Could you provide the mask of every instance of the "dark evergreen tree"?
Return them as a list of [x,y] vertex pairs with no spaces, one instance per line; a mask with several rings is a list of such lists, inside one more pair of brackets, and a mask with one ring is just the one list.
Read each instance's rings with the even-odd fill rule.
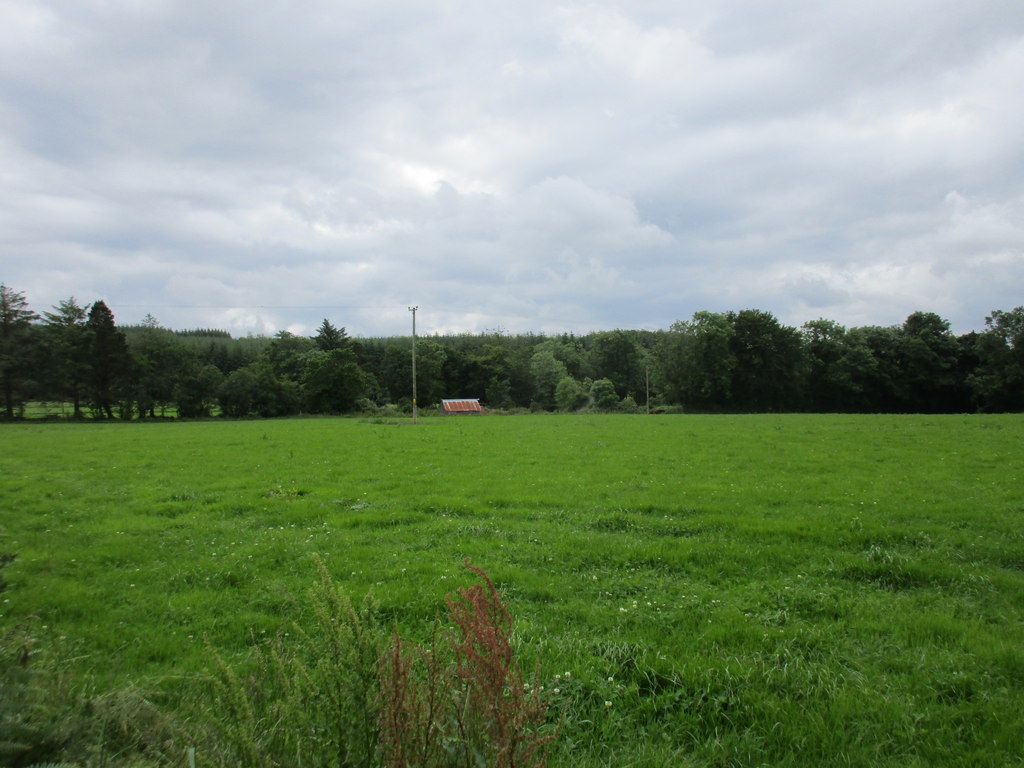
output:
[[[522,408],[528,407],[533,401],[535,394],[532,372],[530,366],[532,355],[532,346],[526,343],[510,345],[508,356],[508,363],[507,394],[512,406]],[[505,390],[501,382],[494,384],[496,394],[503,394]],[[496,403],[498,399],[494,395],[488,394],[488,402]]]
[[101,417],[114,418],[113,408],[123,393],[131,361],[125,336],[116,326],[113,314],[105,303],[101,300],[94,303],[90,309],[86,325],[88,341],[90,372],[89,386],[93,405]]
[[479,394],[470,394],[474,391],[469,388],[469,381],[473,368],[473,364],[464,347],[456,345],[442,345],[445,358],[442,369],[444,378],[443,392],[445,396],[454,397],[479,397]]
[[319,350],[327,352],[348,347],[350,343],[349,338],[344,327],[339,329],[332,325],[329,320],[325,318],[319,328],[314,340],[315,345]]
[[510,394],[508,351],[496,345],[487,345],[474,352],[467,352],[449,349],[445,367],[446,391],[452,396],[480,398],[492,408],[507,408],[512,406]]
[[[417,400],[420,408],[429,407],[437,404],[445,395],[444,365],[446,358],[444,348],[435,341],[420,338],[416,343],[417,377]],[[412,382],[411,339],[405,338],[400,340],[393,340],[392,344],[386,347],[381,364],[381,376],[380,383],[391,402],[412,403]]]
[[90,368],[89,355],[89,340],[86,326],[87,310],[79,305],[74,297],[69,297],[53,307],[54,311],[44,313],[45,318],[44,337],[46,349],[45,368],[47,379],[46,391],[48,396],[65,401],[71,400],[73,418],[82,419],[82,402]]
[[15,413],[15,409],[22,404],[24,392],[33,367],[33,359],[30,333],[31,325],[39,317],[29,309],[23,294],[0,284],[0,388],[3,392],[5,417],[13,420]]

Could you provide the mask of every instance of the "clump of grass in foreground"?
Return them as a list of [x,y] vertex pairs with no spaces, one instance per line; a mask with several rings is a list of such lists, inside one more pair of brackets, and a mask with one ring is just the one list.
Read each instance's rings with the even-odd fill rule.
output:
[[544,765],[546,748],[554,734],[544,730],[546,708],[537,685],[526,684],[512,653],[510,614],[486,572],[465,562],[484,582],[448,596],[449,617],[456,628],[437,635],[427,648],[402,641],[396,627],[387,643],[374,600],[368,596],[359,607],[354,606],[317,557],[320,579],[311,595],[316,623],[308,630],[298,626],[257,647],[251,671],[233,667],[213,650],[216,671],[213,695],[202,716],[210,725],[208,744],[202,750],[204,763],[259,768],[282,765],[419,767],[446,766],[509,768],[538,768]]
[[68,671],[67,651],[60,639],[44,638],[45,628],[34,622],[15,627],[0,638],[0,766],[39,766],[57,764],[107,767],[178,764],[184,734],[173,716],[157,703],[149,692],[133,686],[100,692],[96,690],[91,679]]
[[[147,692],[133,686],[97,692],[90,677],[74,673],[70,668],[65,638],[52,636],[38,618],[32,617],[0,633],[0,766],[31,766],[56,765],[94,765],[109,768],[176,763],[181,751],[176,747],[184,737],[174,718],[153,702]],[[6,589],[2,568],[14,560],[14,555],[0,555],[0,594]]]
[[376,751],[377,709],[377,665],[385,638],[376,619],[376,605],[369,596],[356,608],[345,593],[336,586],[320,559],[316,559],[321,578],[310,594],[316,622],[308,630],[297,624],[277,637],[256,647],[251,671],[233,667],[211,648],[216,667],[213,695],[203,717],[214,729],[208,757],[214,764],[240,766],[311,765],[372,766]]

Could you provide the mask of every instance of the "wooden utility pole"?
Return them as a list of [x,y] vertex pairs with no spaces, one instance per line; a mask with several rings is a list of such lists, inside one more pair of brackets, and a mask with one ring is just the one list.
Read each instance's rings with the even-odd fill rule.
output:
[[649,375],[649,367],[645,365],[645,396],[646,414],[650,416],[650,398]]
[[408,308],[412,315],[412,419],[414,424],[416,424],[418,415],[417,400],[416,365],[416,313],[419,306],[414,306]]

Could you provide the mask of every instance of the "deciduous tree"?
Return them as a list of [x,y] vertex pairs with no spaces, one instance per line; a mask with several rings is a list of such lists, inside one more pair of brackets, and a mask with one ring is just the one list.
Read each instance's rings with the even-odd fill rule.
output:
[[298,336],[287,331],[281,331],[276,334],[265,350],[265,357],[276,377],[296,382],[300,379],[302,372],[304,355],[316,347],[314,343],[310,338]]
[[717,409],[725,407],[730,400],[733,374],[737,361],[730,342],[734,333],[733,325],[725,314],[702,311],[695,313],[690,321],[676,321],[662,340],[656,379],[667,400],[702,409]]
[[209,416],[216,401],[218,389],[223,381],[223,375],[217,367],[209,363],[204,363],[193,356],[186,357],[182,372],[178,377],[174,392],[174,399],[178,409],[179,416],[190,418]]
[[148,315],[142,326],[129,329],[126,336],[133,361],[131,391],[141,416],[156,416],[156,407],[169,405],[173,400],[179,379],[186,369],[186,350],[172,331],[162,328],[152,315]]
[[534,402],[537,407],[546,410],[552,410],[556,405],[556,389],[559,382],[569,375],[565,363],[558,359],[550,348],[541,348],[531,356],[530,367],[534,382]]
[[240,418],[248,416],[252,413],[256,396],[257,383],[255,374],[252,366],[246,366],[230,373],[221,383],[218,390],[218,397],[221,413],[227,417]]
[[612,381],[619,398],[632,394],[643,398],[645,391],[642,352],[637,343],[634,333],[622,330],[613,330],[593,334],[588,340],[591,349],[592,369],[596,377],[606,378]]
[[979,410],[991,412],[1024,410],[1024,305],[1009,311],[994,310],[986,319],[986,331],[976,336],[974,351],[978,359],[977,367],[967,378],[972,394],[973,400]]
[[805,323],[801,329],[806,367],[806,405],[811,410],[819,412],[844,412],[855,411],[862,407],[864,381],[874,362],[868,350],[843,326],[831,320],[821,319]]
[[312,413],[326,413],[337,414],[350,412],[356,409],[358,400],[363,397],[366,389],[366,377],[358,365],[354,354],[350,349],[335,348],[329,351],[316,350],[307,354],[301,381],[302,395],[306,410]]
[[736,362],[732,377],[732,406],[739,410],[762,411],[795,410],[800,406],[803,360],[799,333],[793,328],[781,325],[771,313],[759,310],[744,310],[727,314],[734,330],[729,345]]
[[555,398],[558,409],[562,411],[575,411],[585,404],[587,399],[587,394],[579,382],[569,376],[566,376],[558,382],[555,392]]

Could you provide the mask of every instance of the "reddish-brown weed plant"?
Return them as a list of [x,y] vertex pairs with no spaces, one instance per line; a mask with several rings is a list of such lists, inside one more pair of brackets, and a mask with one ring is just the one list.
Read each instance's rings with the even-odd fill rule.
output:
[[381,660],[380,673],[380,733],[379,744],[384,765],[393,768],[416,766],[420,768],[440,768],[449,764],[445,740],[453,695],[453,680],[445,662],[437,651],[437,639],[435,633],[428,649],[402,641],[396,629]]
[[554,735],[545,732],[546,706],[538,686],[525,682],[511,646],[512,617],[487,573],[466,560],[466,566],[484,581],[447,596],[449,617],[456,627],[446,640],[450,654],[440,653],[436,635],[427,649],[402,642],[395,631],[381,667],[381,747],[384,764],[390,768],[449,766],[508,768],[542,768],[546,761],[546,748]]

